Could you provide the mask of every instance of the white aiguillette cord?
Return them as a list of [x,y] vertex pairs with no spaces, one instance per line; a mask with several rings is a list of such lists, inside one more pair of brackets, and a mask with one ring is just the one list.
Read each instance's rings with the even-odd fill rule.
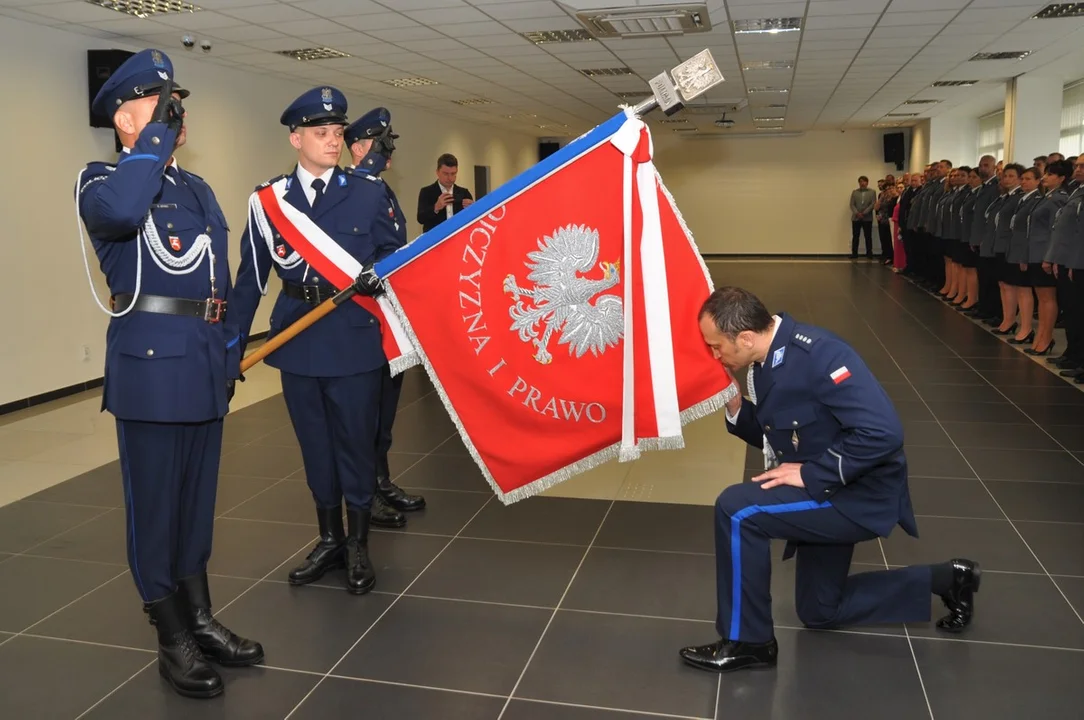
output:
[[[763,435],[763,446],[762,453],[764,457],[764,466],[766,470],[771,469],[778,466],[778,461],[769,443],[766,435]],[[757,404],[754,379],[754,364],[750,364],[747,373],[747,386],[749,394],[749,398],[753,405]]]

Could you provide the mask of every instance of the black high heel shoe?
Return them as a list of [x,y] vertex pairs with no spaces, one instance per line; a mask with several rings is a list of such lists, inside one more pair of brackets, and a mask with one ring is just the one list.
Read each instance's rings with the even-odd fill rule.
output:
[[1009,344],[1016,345],[1025,345],[1030,344],[1034,341],[1035,333],[1033,329],[1024,339],[1010,338],[1008,341]]
[[996,327],[992,328],[992,333],[996,335],[1002,336],[1006,336],[1015,333],[1017,328],[1017,323],[1013,323],[1009,329],[1003,331]]
[[1056,341],[1052,339],[1048,345],[1044,350],[1040,351],[1033,348],[1027,348],[1024,352],[1032,356],[1049,356],[1053,350],[1056,344]]

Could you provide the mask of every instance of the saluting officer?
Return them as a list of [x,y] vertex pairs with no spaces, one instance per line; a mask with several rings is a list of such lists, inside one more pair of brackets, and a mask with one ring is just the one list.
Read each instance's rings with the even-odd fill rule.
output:
[[939,564],[848,575],[855,544],[888,535],[898,523],[911,536],[918,536],[908,488],[902,424],[883,388],[853,349],[828,331],[799,323],[787,315],[772,316],[757,297],[738,287],[725,287],[714,291],[702,306],[699,321],[702,337],[725,368],[749,367],[749,401],[738,396],[726,406],[727,431],[764,451],[768,470],[749,482],[725,488],[715,504],[719,642],[681,650],[682,659],[697,668],[719,672],[776,665],[778,651],[773,629],[770,588],[772,539],[788,540],[784,560],[797,553],[796,610],[806,627],[831,628],[861,624],[929,621],[931,592],[940,596],[950,611],[936,626],[947,632],[961,632],[971,621],[981,574],[977,563],[958,559]]
[[[391,158],[395,148],[394,140],[399,137],[392,129],[390,112],[385,108],[379,107],[371,110],[349,126],[345,132],[345,139],[353,164],[348,171],[382,187],[386,193],[387,213],[393,222],[400,248],[408,244],[406,220],[394,192],[380,174],[391,166]],[[404,377],[403,372],[391,377],[390,366],[385,366],[382,378],[382,390],[376,451],[377,496],[390,507],[403,512],[418,511],[426,506],[422,496],[408,494],[392,482],[388,456],[392,443],[392,430]],[[405,525],[405,517],[396,513],[401,520],[400,526]]]
[[174,83],[172,61],[159,50],[148,49],[131,56],[106,82],[93,101],[93,111],[111,117],[124,149],[116,163],[91,162],[81,174],[77,190],[78,207],[111,292],[111,318],[107,332],[103,408],[115,415],[126,509],[127,547],[130,572],[158,637],[159,673],[180,695],[209,698],[223,692],[223,682],[208,660],[229,666],[249,666],[263,661],[263,647],[230,632],[212,616],[206,568],[210,557],[223,422],[239,371],[240,355],[236,326],[225,321],[231,289],[226,220],[208,183],[178,165],[172,153],[187,140],[182,101],[190,93]]
[[[244,235],[234,304],[242,337],[246,338],[273,265],[282,283],[271,317],[269,337],[275,336],[345,287],[338,287],[315,267],[332,265],[344,271],[343,262],[354,262],[361,269],[354,284],[362,294],[375,295],[380,291],[371,265],[399,247],[382,186],[342,171],[338,166],[347,118],[347,99],[338,89],[323,86],[303,93],[283,113],[279,121],[290,129],[289,139],[299,156],[294,171],[264,183],[276,207],[274,223],[268,218],[258,193],[250,202],[251,218]],[[353,300],[343,304],[267,357],[267,364],[280,370],[284,397],[301,448],[307,481],[316,505],[320,540],[304,562],[288,574],[290,584],[303,585],[319,579],[329,569],[346,566],[346,589],[355,594],[364,594],[375,586],[375,572],[368,554],[369,524],[394,524],[372,513],[376,485],[375,450],[383,372],[387,362],[381,343],[381,328],[376,317]],[[349,531],[344,533],[341,509],[345,499]]]

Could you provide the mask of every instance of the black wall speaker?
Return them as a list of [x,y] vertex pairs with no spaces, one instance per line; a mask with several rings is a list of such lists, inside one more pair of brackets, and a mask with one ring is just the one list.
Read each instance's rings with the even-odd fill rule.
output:
[[113,128],[112,117],[97,115],[89,108],[94,98],[111,75],[134,53],[126,50],[87,50],[88,89],[88,101],[89,123],[91,127],[100,128]]
[[561,148],[559,142],[541,141],[539,143],[539,161],[545,160],[548,157],[556,152]]
[[902,170],[905,159],[904,133],[900,132],[888,133],[883,135],[884,155],[884,163],[894,163],[898,170]]

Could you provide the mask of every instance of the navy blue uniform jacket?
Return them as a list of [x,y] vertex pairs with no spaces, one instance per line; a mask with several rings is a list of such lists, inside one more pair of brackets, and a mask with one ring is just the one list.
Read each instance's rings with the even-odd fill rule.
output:
[[857,353],[841,339],[822,328],[800,324],[784,313],[767,358],[755,381],[756,405],[744,398],[735,424],[727,423],[728,432],[761,449],[766,436],[779,462],[802,463],[801,474],[810,498],[818,502],[828,501],[847,518],[883,538],[898,524],[911,536],[918,536],[908,487],[902,423],[888,396]]
[[[387,195],[382,181],[374,176],[349,174],[336,168],[314,213],[310,206],[295,170],[288,178],[289,186],[283,199],[308,216],[335,241],[361,263],[375,262],[399,248],[398,234],[388,210]],[[387,363],[381,344],[381,330],[377,318],[354,301],[343,304],[267,357],[266,363],[285,372],[308,377],[345,377],[378,369]],[[250,220],[241,240],[241,258],[233,304],[242,337],[246,340],[261,296],[260,287],[266,287],[272,264],[281,279],[297,284],[329,284],[303,261],[288,270],[274,261],[268,244]],[[287,297],[281,290],[271,313],[269,339],[315,308],[303,300]],[[276,256],[288,258],[295,252],[272,225],[272,243]]]
[[[188,274],[173,274],[162,269],[169,261],[152,257],[152,242],[143,239],[142,229],[149,211],[159,238],[158,250],[175,259],[184,256],[203,233],[211,238],[218,298],[232,304],[226,219],[210,187],[200,177],[181,169],[182,185],[163,174],[173,150],[176,133],[159,122],[145,127],[133,148],[115,163],[92,162],[85,168],[77,186],[78,206],[112,295],[135,292],[139,267],[139,293],[203,301],[211,297],[210,257],[206,254]],[[122,420],[165,423],[203,422],[220,418],[227,414],[226,382],[239,376],[240,350],[233,308],[227,305],[225,323],[209,323],[200,318],[132,311],[110,321],[107,332],[103,408]]]

